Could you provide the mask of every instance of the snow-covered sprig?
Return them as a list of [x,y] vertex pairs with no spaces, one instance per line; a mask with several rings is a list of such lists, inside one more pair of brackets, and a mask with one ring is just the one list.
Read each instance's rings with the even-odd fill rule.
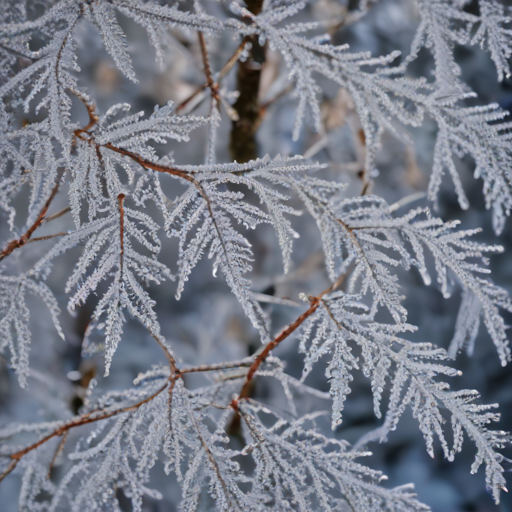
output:
[[468,3],[464,0],[416,0],[421,18],[412,46],[411,51],[404,64],[411,62],[416,59],[421,48],[426,48],[434,55],[436,80],[448,90],[451,87],[461,88],[461,84],[458,79],[460,69],[453,56],[453,48],[455,44],[466,45],[472,45],[479,44],[483,49],[488,51],[496,67],[499,81],[510,75],[510,58],[512,54],[512,48],[510,43],[512,14],[510,7],[498,0],[478,0],[479,14],[474,14],[463,10]]
[[95,219],[98,213],[109,206],[109,199],[104,195],[103,185],[105,181],[111,195],[115,196],[123,187],[120,169],[124,170],[130,182],[135,181],[135,176],[148,173],[147,166],[155,167],[162,163],[155,150],[148,142],[164,143],[169,140],[188,141],[191,132],[199,127],[209,123],[209,118],[197,116],[179,116],[174,114],[172,101],[163,107],[156,106],[152,115],[146,119],[143,112],[130,115],[123,115],[131,109],[129,104],[115,104],[102,116],[94,126],[94,131],[84,133],[80,130],[76,132],[76,154],[72,161],[72,180],[69,190],[69,198],[75,225],[80,226],[80,211],[85,202],[88,207],[90,220]]
[[10,364],[17,374],[20,385],[26,387],[26,382],[29,371],[29,355],[31,338],[30,327],[30,310],[26,303],[27,295],[30,294],[39,297],[44,302],[50,313],[54,324],[60,337],[65,338],[58,319],[60,309],[56,299],[50,288],[41,280],[37,280],[26,274],[15,276],[0,275],[0,353],[8,349],[10,353]]
[[11,96],[24,96],[22,101],[26,114],[30,110],[32,102],[37,98],[38,102],[35,108],[35,113],[44,108],[48,113],[48,123],[43,122],[41,128],[46,129],[69,153],[71,142],[71,138],[69,122],[71,103],[69,92],[84,97],[88,96],[79,90],[77,79],[73,72],[79,71],[76,58],[72,34],[80,19],[80,5],[70,0],[62,0],[38,19],[21,23],[0,25],[0,36],[10,38],[25,33],[42,35],[46,43],[41,49],[35,52],[28,52],[28,57],[33,60],[30,65],[15,75],[0,87],[0,98],[4,99]]
[[[164,280],[173,278],[167,266],[156,260],[161,246],[158,234],[159,227],[147,214],[131,208],[125,205],[125,195],[121,193],[118,197],[118,204],[111,209],[101,228],[89,237],[73,273],[68,280],[66,287],[67,293],[76,290],[69,300],[68,309],[73,310],[78,305],[85,303],[89,295],[95,292],[102,281],[110,281],[109,287],[100,300],[93,315],[92,326],[105,329],[106,361],[106,374],[108,374],[110,363],[122,335],[124,319],[123,310],[127,310],[133,317],[138,319],[154,335],[159,333],[158,321],[153,310],[154,303],[139,282],[147,284],[152,281],[158,284]],[[142,253],[134,247],[134,243],[143,247],[149,256]],[[106,317],[105,324],[100,323],[104,314]]]
[[356,460],[371,453],[350,451],[347,443],[323,436],[316,424],[319,414],[311,414],[294,421],[287,421],[275,416],[272,426],[268,426],[268,418],[264,423],[259,414],[270,415],[271,411],[256,402],[241,404],[240,411],[247,443],[243,453],[250,454],[256,464],[253,480],[253,493],[266,494],[278,510],[306,512],[313,509],[332,511],[344,510],[348,506],[351,510],[380,511],[429,511],[429,507],[420,503],[412,492],[412,486],[405,486],[388,490],[378,484],[387,478],[379,472],[370,469]]
[[[395,268],[401,267],[408,269],[412,266],[417,267],[427,285],[431,282],[425,259],[424,248],[428,249],[433,257],[439,285],[444,296],[449,297],[449,275],[454,276],[463,290],[475,297],[474,315],[469,325],[459,322],[460,335],[455,335],[460,341],[467,338],[462,332],[471,333],[476,336],[480,316],[484,321],[485,325],[497,349],[503,366],[511,359],[506,332],[506,325],[499,310],[512,311],[512,302],[506,291],[479,275],[491,272],[484,266],[487,262],[486,255],[504,251],[501,246],[481,244],[468,239],[481,230],[456,230],[458,221],[444,222],[440,219],[432,217],[428,208],[415,209],[400,217],[392,215],[386,202],[374,195],[351,199],[340,199],[336,195],[322,212],[321,217],[327,234],[324,238],[329,272],[334,276],[344,273],[351,265],[355,265],[349,280],[349,292],[364,295],[369,293],[372,298],[372,315],[378,306],[384,306],[398,323],[406,319],[406,312],[401,305],[401,295]],[[462,347],[456,345],[455,351]]]
[[[333,403],[333,428],[340,424],[343,404],[350,389],[351,373],[360,367],[365,375],[371,379],[375,413],[380,419],[382,398],[385,388],[389,387],[389,400],[383,426],[378,429],[378,439],[384,440],[388,432],[395,429],[406,408],[410,406],[426,442],[428,453],[434,458],[434,437],[439,439],[445,458],[451,460],[462,449],[464,431],[476,446],[477,452],[471,471],[475,473],[481,464],[486,464],[486,484],[498,503],[500,491],[505,488],[504,470],[501,464],[505,457],[495,450],[505,448],[511,441],[507,432],[489,430],[487,424],[499,421],[499,414],[492,411],[498,404],[482,405],[474,403],[480,395],[474,390],[451,391],[449,384],[435,379],[440,376],[455,377],[461,373],[443,363],[450,358],[445,351],[429,343],[410,343],[397,335],[414,328],[408,325],[387,325],[374,322],[367,309],[349,296],[341,292],[336,292],[324,298],[319,308],[305,321],[300,348],[306,355],[304,379],[308,374],[313,364],[326,354],[333,355],[325,373],[330,380]],[[451,416],[452,443],[451,448],[442,425],[446,422],[440,408],[446,408]],[[352,349],[356,345],[361,353],[361,362],[353,355]]]
[[[259,329],[264,339],[269,340],[265,318],[260,306],[249,291],[250,282],[245,276],[252,268],[252,251],[248,240],[233,227],[239,223],[247,229],[254,229],[259,224],[270,223],[276,231],[283,254],[286,270],[289,266],[292,238],[297,236],[285,214],[296,215],[300,213],[287,205],[288,196],[271,185],[281,186],[287,189],[310,189],[321,183],[332,192],[344,187],[303,175],[306,171],[322,168],[317,164],[311,164],[299,158],[284,158],[278,157],[273,160],[266,158],[243,164],[229,164],[206,166],[180,166],[179,169],[188,173],[196,180],[183,195],[173,202],[173,207],[167,219],[166,228],[170,235],[180,239],[179,280],[177,294],[178,298],[184,288],[184,284],[192,270],[207,250],[209,258],[213,259],[214,271],[220,267],[229,285],[254,325]],[[243,191],[233,192],[226,188],[227,184],[241,185],[255,193],[267,211],[245,201]]]

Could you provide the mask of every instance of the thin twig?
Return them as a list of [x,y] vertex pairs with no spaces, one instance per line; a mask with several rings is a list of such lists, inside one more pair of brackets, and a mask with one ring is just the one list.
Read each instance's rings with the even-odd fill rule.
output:
[[[239,59],[242,54],[249,39],[248,37],[245,37],[237,48],[233,54],[220,71],[217,77],[217,84],[219,84],[229,73]],[[208,82],[199,87],[189,96],[178,105],[175,110],[176,113],[179,113],[201,93],[208,88]]]
[[0,253],[0,261],[1,261],[15,250],[25,245],[31,237],[34,232],[40,227],[49,208],[59,189],[61,183],[62,173],[59,173],[56,183],[53,188],[51,193],[33,224],[28,229],[19,239],[12,240]]
[[208,84],[206,83],[199,87],[189,96],[176,107],[175,112],[178,113],[181,111],[201,93],[206,89],[208,88]]
[[128,157],[140,165],[145,168],[172,175],[182,178],[196,185],[197,186],[199,184],[196,179],[191,176],[188,172],[178,169],[154,163],[133,152],[114,146],[110,142],[104,145],[100,145],[93,141],[92,142],[97,148],[104,147],[117,153]]
[[1,43],[0,44],[0,48],[18,57],[26,59],[34,63],[38,59],[36,59],[25,54],[15,49],[9,47]]
[[216,371],[246,367],[250,367],[254,361],[254,357],[238,361],[215,364],[205,365],[201,365],[182,369],[181,374],[190,373]]
[[236,50],[224,66],[219,73],[217,82],[219,82],[225,78],[229,73],[239,59],[245,49],[245,48],[251,37],[245,36]]
[[231,405],[234,410],[238,412],[238,400],[248,398],[249,392],[251,388],[251,381],[261,365],[275,348],[283,341],[299,328],[304,322],[308,318],[316,311],[325,295],[339,288],[347,275],[343,273],[332,285],[317,296],[310,298],[310,306],[305,312],[300,315],[269,343],[265,347],[255,359],[248,372],[244,383],[238,397],[232,401]]
[[63,434],[60,442],[56,449],[53,457],[48,469],[47,478],[49,480],[51,476],[51,472],[55,464],[58,457],[64,448],[64,446],[67,440],[69,434],[69,430]]
[[44,236],[32,238],[26,242],[29,243],[47,240],[57,237],[64,236],[68,234],[65,232],[60,232],[55,234]]
[[99,411],[96,411],[73,418],[63,425],[49,433],[30,445],[18,451],[8,455],[12,459],[9,465],[0,476],[0,482],[10,473],[14,470],[16,466],[23,456],[38,448],[48,441],[53,438],[62,436],[70,430],[70,429],[99,421],[110,418],[117,415],[136,410],[143,405],[149,402],[155,398],[168,387],[168,380],[158,390],[148,397],[133,405],[111,411],[106,411],[100,414],[93,415]]
[[232,498],[237,505],[237,509],[242,510],[235,495],[231,494],[221,472],[218,464],[212,453],[210,448],[206,442],[197,422],[194,412],[188,403],[189,413],[189,417],[197,436],[201,443],[211,465],[220,483],[227,502],[229,506],[228,510],[236,510],[232,506]]
[[171,374],[175,374],[179,375],[183,372],[178,368],[177,363],[169,348],[159,336],[155,334],[150,331],[150,333],[153,338],[162,349],[168,361],[171,370]]
[[208,54],[206,43],[203,32],[198,32],[198,34],[200,45],[205,75],[207,80],[207,84],[211,91],[212,97],[218,99],[218,85],[213,79]]
[[319,305],[319,299],[315,297],[311,300],[310,307],[293,322],[286,327],[276,338],[266,345],[263,351],[258,356],[250,367],[246,377],[246,380],[240,392],[238,399],[233,401],[233,408],[238,411],[238,400],[249,397],[248,396],[251,381],[254,375],[261,365],[270,354],[283,340],[287,338],[310,316],[315,312]]
[[79,98],[85,106],[89,117],[89,121],[87,125],[83,128],[79,129],[74,132],[77,137],[84,133],[88,133],[98,122],[99,118],[96,112],[95,106],[89,103],[82,95],[78,95]]
[[58,212],[50,216],[46,217],[42,220],[42,224],[46,223],[61,217],[62,216],[71,211],[71,208],[69,206]]
[[266,294],[257,292],[251,292],[252,296],[256,301],[293,307],[303,307],[303,305],[299,302],[294,301],[290,299],[281,298]]

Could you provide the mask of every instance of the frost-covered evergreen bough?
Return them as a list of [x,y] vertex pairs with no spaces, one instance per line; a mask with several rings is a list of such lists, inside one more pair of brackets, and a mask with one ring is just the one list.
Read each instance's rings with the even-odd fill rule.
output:
[[[477,10],[469,0],[410,0],[420,20],[409,54],[369,55],[333,43],[337,31],[363,17],[377,2],[266,0],[229,1],[105,0],[3,0],[0,12],[1,205],[5,237],[0,255],[0,347],[23,388],[30,390],[30,345],[46,342],[31,329],[31,294],[43,300],[61,337],[59,304],[66,293],[69,312],[94,303],[83,343],[84,355],[104,348],[106,376],[122,345],[125,324],[135,318],[164,353],[165,362],[146,369],[126,391],[103,391],[91,383],[80,408],[59,419],[5,426],[0,432],[0,479],[21,472],[20,511],[121,510],[120,500],[141,512],[145,498],[158,499],[163,491],[151,487],[155,469],[174,475],[181,488],[181,510],[426,511],[408,486],[386,488],[384,475],[364,465],[365,447],[399,427],[400,417],[410,408],[432,458],[438,443],[445,458],[452,462],[466,440],[477,451],[470,472],[484,466],[487,487],[497,504],[505,484],[502,450],[511,442],[508,433],[493,429],[497,405],[480,404],[477,390],[450,390],[459,373],[452,360],[460,350],[471,352],[482,321],[504,366],[512,360],[502,311],[512,312],[510,296],[486,277],[487,256],[503,249],[472,241],[478,230],[460,230],[456,221],[444,222],[425,207],[409,209],[409,198],[389,206],[374,186],[376,160],[385,131],[412,147],[412,131],[430,121],[437,126],[428,198],[435,205],[444,175],[450,175],[462,209],[470,208],[457,165],[461,157],[471,157],[498,235],[512,209],[512,138],[506,112],[496,104],[475,106],[453,54],[454,45],[481,45],[495,63],[499,81],[511,75],[512,9],[500,0],[478,0]],[[177,301],[186,290],[186,283],[201,259],[209,259],[218,280],[224,280],[262,343],[253,355],[237,361],[182,363],[157,316],[153,284],[172,280]],[[118,21],[129,19],[144,29],[162,67],[174,48],[187,43],[205,81],[179,105],[155,106],[153,114],[131,113],[129,104],[114,104],[103,112],[83,83],[78,52],[87,31],[93,31],[125,78],[138,83],[130,46]],[[322,243],[328,285],[313,283],[317,293],[302,294],[303,304],[257,292],[250,279],[259,253],[253,249],[251,230],[273,229],[286,272],[296,267],[293,241],[302,234],[300,216],[314,220]],[[432,342],[413,342],[399,279],[404,271],[419,272],[426,287],[436,280],[445,298],[456,281],[463,298],[452,344],[447,352]],[[324,88],[347,98],[346,119],[353,129],[352,143],[361,163],[359,178],[346,180],[314,160],[329,130],[321,104]],[[324,398],[332,399],[332,429],[339,427],[354,373],[360,371],[371,381],[375,414],[383,423],[353,447],[322,427]],[[302,155],[268,155],[254,140],[260,121],[288,96],[295,102],[296,118],[290,138],[297,141],[311,125],[319,141]],[[272,352],[295,336],[304,359],[302,379],[295,379]],[[280,386],[288,400],[289,412],[257,397],[258,382],[267,379]],[[159,149],[170,142],[195,145],[204,162],[195,166]],[[261,304],[269,302],[298,312],[287,326],[279,328]],[[424,47],[433,57],[433,74],[418,78],[409,71]],[[275,70],[267,101],[261,101],[262,63],[272,53]],[[67,252],[75,267],[58,289],[48,281]],[[316,366],[326,364],[329,395],[304,382]],[[231,123],[232,162],[217,163],[228,146],[224,121]],[[219,38],[232,44],[227,60],[210,50]],[[64,232],[51,232],[52,223],[67,216],[74,226]],[[191,372],[209,376],[202,387],[188,385]],[[318,409],[303,412],[300,397],[311,396]],[[328,6],[338,15],[334,18],[321,18]]]

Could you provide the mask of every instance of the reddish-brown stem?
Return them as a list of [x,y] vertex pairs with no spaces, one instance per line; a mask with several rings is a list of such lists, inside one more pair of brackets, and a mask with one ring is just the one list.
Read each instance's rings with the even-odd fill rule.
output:
[[171,379],[170,384],[168,390],[168,398],[169,426],[169,430],[173,431],[172,430],[172,407],[173,393],[176,382],[177,379]]
[[211,92],[212,98],[216,99],[217,102],[219,102],[218,88],[218,84],[214,82],[211,70],[206,43],[204,36],[202,32],[198,32],[199,39],[202,57],[205,75],[207,80],[207,85]]
[[203,91],[207,88],[208,88],[208,84],[206,83],[196,89],[193,93],[184,100],[176,107],[175,112],[178,113],[182,110],[194,99]]
[[290,324],[275,338],[270,342],[266,346],[260,354],[256,358],[249,369],[244,383],[238,397],[231,402],[231,407],[238,413],[238,400],[248,398],[251,387],[251,382],[254,376],[261,365],[275,348],[283,341],[291,335],[299,327],[303,324],[305,320],[309,317],[316,311],[325,295],[339,288],[345,279],[345,274],[342,274],[330,287],[317,296],[310,298],[310,306],[305,312],[300,315]]
[[207,365],[203,365],[181,369],[181,374],[190,373],[207,372],[225,370],[246,367],[250,367],[253,363],[253,358],[248,360],[237,361],[215,364]]
[[88,113],[89,119],[88,124],[84,127],[80,129],[75,130],[75,136],[80,137],[83,133],[87,133],[98,123],[99,119],[95,111],[95,107],[87,101],[81,96],[77,96],[82,102],[86,108]]
[[19,239],[13,240],[0,252],[0,260],[1,261],[15,250],[25,245],[29,240],[35,231],[40,227],[49,208],[59,189],[62,174],[59,174],[55,185],[50,195],[37,217],[35,221]]
[[32,238],[31,239],[27,241],[27,243],[31,243],[39,241],[43,241],[62,236],[64,236],[68,233],[63,232],[59,232],[51,235],[44,236]]
[[236,50],[224,66],[219,73],[218,81],[220,82],[223,78],[225,78],[239,59],[245,49],[245,45],[246,46],[250,39],[248,36],[245,36]]
[[[219,73],[218,78],[217,85],[227,76],[242,54],[249,39],[250,38],[245,37],[237,48],[234,53],[223,67]],[[210,86],[206,83],[196,89],[193,93],[184,100],[176,107],[175,112],[178,113],[181,111],[194,99],[204,90]]]
[[71,211],[71,209],[70,207],[66,207],[59,212],[50,216],[44,218],[42,222],[42,223],[46,223],[61,217],[62,216]]
[[258,355],[248,371],[245,382],[242,388],[238,398],[239,399],[247,398],[251,381],[259,368],[269,355],[283,340],[287,338],[310,316],[315,312],[318,307],[320,302],[319,298],[315,297],[311,300],[310,307],[295,320],[295,321],[290,324],[275,338],[271,342],[267,344],[263,351]]
[[54,466],[59,455],[62,451],[67,440],[69,434],[69,430],[63,434],[60,442],[56,449],[53,457],[48,469],[47,478],[49,479],[51,476],[51,472]]
[[128,157],[143,167],[149,169],[173,175],[184,179],[197,185],[197,181],[190,174],[185,171],[154,163],[137,154],[115,146],[110,143],[108,143],[103,146],[93,143],[98,147],[104,147],[117,153]]
[[16,452],[9,455],[11,462],[5,471],[0,474],[0,482],[10,473],[14,470],[21,458],[30,452],[38,448],[53,438],[65,435],[70,429],[99,421],[110,418],[119,414],[133,411],[157,397],[162,392],[168,387],[168,380],[160,388],[151,395],[143,400],[133,405],[118,409],[97,414],[98,411],[87,413],[79,417],[72,419],[60,427],[56,429],[32,444]]
[[176,361],[173,356],[171,352],[167,346],[161,338],[157,335],[150,331],[150,333],[153,338],[162,349],[168,361],[171,373],[176,375],[181,376],[181,371],[178,367]]

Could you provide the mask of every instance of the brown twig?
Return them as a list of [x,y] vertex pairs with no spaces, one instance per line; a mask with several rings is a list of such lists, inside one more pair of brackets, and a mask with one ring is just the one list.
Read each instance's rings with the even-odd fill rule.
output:
[[[237,48],[233,54],[223,67],[219,73],[217,83],[218,84],[227,76],[242,54],[249,39],[250,38],[245,37]],[[175,112],[178,113],[181,111],[203,91],[208,88],[208,83],[206,83],[196,89],[193,93],[184,100],[176,107]]]
[[110,142],[102,146],[93,141],[90,141],[98,148],[104,147],[117,153],[128,157],[143,167],[149,169],[179,177],[188,181],[196,185],[197,186],[199,184],[196,179],[191,176],[188,172],[178,169],[154,163],[133,152],[114,146]]
[[151,332],[150,333],[153,338],[162,349],[168,361],[171,370],[171,374],[175,374],[181,376],[182,371],[178,368],[177,363],[174,357],[167,346],[159,336]]
[[226,77],[239,59],[245,49],[246,46],[250,39],[248,36],[245,36],[239,45],[234,53],[219,72],[218,81],[219,82]]
[[231,404],[232,407],[237,413],[238,409],[238,400],[247,398],[251,387],[251,382],[254,376],[261,365],[275,348],[283,341],[287,338],[311,316],[317,309],[325,295],[339,288],[345,279],[346,274],[342,274],[335,283],[315,297],[310,297],[310,306],[305,312],[300,315],[277,336],[270,342],[266,346],[260,354],[258,355],[249,369],[244,383],[238,397],[233,400]]
[[211,92],[212,98],[216,100],[218,105],[220,101],[218,91],[218,84],[213,79],[208,54],[206,43],[203,32],[198,32],[199,39],[204,69],[205,74],[207,81],[207,85]]
[[[189,410],[190,412],[189,417],[196,434],[200,441],[212,467],[221,485],[224,494],[228,503],[228,510],[241,510],[241,506],[237,499],[236,495],[230,493],[219,466],[198,425],[194,414],[189,405]],[[235,501],[236,507],[233,508],[232,499]]]
[[62,177],[62,173],[59,173],[56,183],[53,188],[51,193],[33,224],[28,229],[19,239],[12,240],[0,253],[0,261],[1,261],[15,250],[25,245],[29,240],[35,231],[40,227],[49,208],[59,189]]
[[87,133],[98,123],[99,119],[98,115],[96,114],[96,110],[94,105],[90,104],[81,94],[74,94],[80,99],[86,108],[89,117],[89,121],[87,125],[80,129],[74,131],[75,136],[80,137],[83,133]]
[[360,194],[361,196],[365,196],[369,191],[372,181],[370,177],[369,179],[365,179],[364,183],[363,181],[363,186]]
[[27,55],[15,49],[9,47],[1,43],[0,44],[0,48],[20,58],[23,58],[32,62],[35,62],[37,59]]
[[148,397],[133,405],[111,411],[106,411],[97,415],[98,411],[94,411],[72,419],[60,427],[57,428],[30,445],[20,450],[9,455],[11,461],[7,468],[0,475],[0,482],[9,474],[14,470],[16,466],[23,456],[38,448],[48,441],[56,437],[64,436],[70,429],[99,421],[110,418],[117,415],[136,410],[143,405],[149,402],[155,398],[168,387],[169,381],[166,381],[158,390]]
[[55,464],[58,457],[64,448],[66,442],[69,434],[69,430],[63,434],[60,442],[56,449],[53,457],[48,469],[47,478],[49,480],[51,476],[51,472]]
[[178,113],[181,111],[193,100],[202,92],[206,89],[208,88],[208,84],[206,83],[196,89],[193,93],[184,100],[176,107],[175,112]]
[[173,393],[176,382],[177,379],[172,379],[169,386],[168,393],[168,402],[169,430],[172,431],[172,412],[173,408],[172,407]]
[[[320,301],[317,297],[313,297],[310,303],[310,307],[293,322],[286,327],[280,334],[271,341],[257,357],[249,369],[246,378],[246,380],[241,390],[237,401],[248,397],[248,392],[250,388],[251,381],[256,372],[269,355],[283,340],[287,338],[310,316],[315,312],[318,307]],[[235,410],[238,410],[238,403],[233,403]]]
[[182,374],[189,373],[207,372],[232,369],[252,366],[255,358],[250,358],[252,359],[238,361],[215,364],[207,365],[200,365],[195,367],[183,368],[181,371]]
[[43,241],[58,237],[67,235],[67,233],[65,232],[61,232],[50,235],[32,238],[26,242],[28,243],[26,244],[40,241]]
[[54,214],[52,215],[44,218],[42,221],[42,224],[46,223],[61,217],[62,216],[71,211],[71,208],[69,206]]

